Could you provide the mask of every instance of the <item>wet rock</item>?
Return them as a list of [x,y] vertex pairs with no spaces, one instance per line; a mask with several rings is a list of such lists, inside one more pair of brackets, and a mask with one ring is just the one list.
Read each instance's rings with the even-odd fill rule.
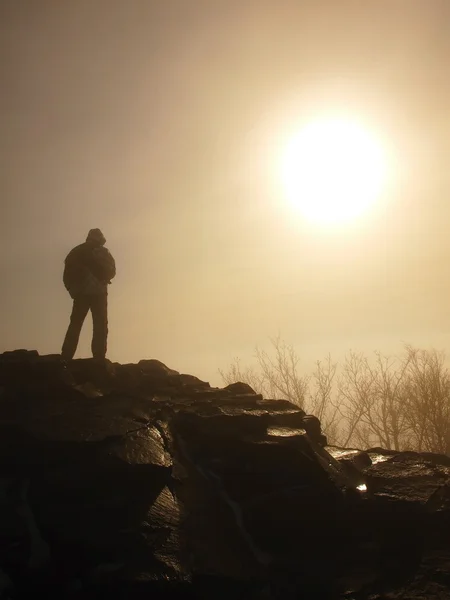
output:
[[262,395],[258,394],[246,394],[232,395],[228,394],[228,396],[224,394],[220,399],[220,403],[226,405],[226,404],[233,405],[239,405],[242,403],[246,403],[247,405],[261,401],[263,399]]
[[[289,408],[284,410],[273,407],[273,409],[267,411],[267,414],[270,414],[270,418],[272,426],[287,427],[297,429],[299,428],[304,429],[304,420],[303,422],[304,415],[303,411],[294,409],[293,411]],[[266,410],[266,403],[258,403],[258,406]]]
[[90,398],[96,398],[104,394],[91,382],[87,381],[87,382],[78,385],[74,385],[74,389],[80,391],[85,397]]
[[22,349],[23,350],[7,351],[1,354],[0,355],[0,383],[3,384],[22,383],[32,378],[33,368],[34,365],[39,356],[38,352],[34,350],[29,351]]
[[118,363],[114,363],[115,370],[116,376],[116,382],[115,380],[117,390],[125,390],[129,392],[137,391],[142,375],[142,371],[140,367],[136,364],[126,364],[122,365]]
[[[163,444],[149,431],[147,439],[123,435],[91,442],[53,442],[16,436],[17,446],[8,450],[14,452],[19,472],[30,477],[30,499],[42,537],[50,547],[54,567],[63,579],[69,579],[88,572],[100,563],[112,562],[124,565],[115,575],[134,581],[144,575],[150,577],[179,578],[180,566],[177,521],[180,512],[177,503],[167,487],[171,477],[170,461],[166,459]],[[12,576],[23,578],[27,573],[27,563],[23,561],[21,570],[15,569]]]
[[266,400],[240,383],[220,390],[190,375],[182,374],[153,359],[127,365],[87,359],[63,362],[58,355],[39,356],[37,352],[19,351],[0,356],[0,570],[16,597],[133,598],[153,597],[204,598],[365,598],[400,594],[409,598],[438,597],[450,579],[448,544],[450,528],[449,457],[372,449],[367,452],[326,447],[319,420],[286,400]]
[[378,447],[374,447],[365,451],[369,456],[376,457],[375,462],[383,462],[386,460],[398,460],[402,461],[406,458],[416,459],[418,461],[427,461],[437,465],[442,465],[450,467],[450,456],[442,454],[427,452],[405,451],[388,450]]
[[348,449],[336,447],[327,447],[330,454],[342,464],[351,465],[359,471],[363,471],[372,465],[372,461],[368,452],[363,451],[355,449]]
[[320,445],[325,446],[327,441],[326,442],[326,437],[322,435],[320,420],[313,415],[305,415],[303,418],[303,426],[307,433],[310,438]]
[[44,355],[38,357],[39,359],[35,361],[36,370],[45,373],[49,376],[53,376],[59,372],[61,366],[65,366],[65,362],[60,354],[50,354]]
[[187,374],[181,374],[179,377],[179,382],[184,386],[189,388],[193,390],[200,389],[206,389],[210,388],[210,384],[207,382],[201,380],[197,377]]
[[450,467],[435,465],[431,462],[412,458],[408,454],[404,456],[397,455],[394,459],[378,463],[366,470],[366,474],[369,486],[371,490],[386,499],[400,500],[412,503],[424,504],[435,490],[446,482],[450,477]]
[[32,389],[40,386],[43,388],[53,388],[60,385],[72,385],[74,382],[72,375],[59,355],[48,355],[39,357],[36,351],[20,351],[17,355],[16,352],[0,354],[0,384],[7,385],[11,390],[11,386],[18,390]]
[[68,369],[73,377],[74,381],[79,385],[90,383],[100,388],[107,389],[114,387],[115,381],[115,365],[108,360],[84,359],[77,359],[69,362]]
[[[171,425],[184,461],[209,490],[209,504],[219,504],[216,510],[220,515],[225,510],[227,516],[222,518],[225,526],[223,531],[216,523],[214,533],[214,544],[220,557],[226,555],[226,547],[232,545],[230,534],[241,541],[234,555],[240,565],[245,565],[245,571],[254,572],[269,567],[286,573],[315,572],[315,582],[319,581],[319,565],[329,561],[329,549],[336,543],[340,529],[339,514],[344,503],[343,487],[349,482],[339,468],[331,464],[330,458],[324,450],[313,447],[304,430],[294,431],[292,436],[285,435],[287,428],[278,436],[279,429],[270,427],[272,415],[247,411],[232,415],[213,416],[179,413]],[[189,519],[192,530],[197,531],[203,528],[194,506],[189,506]],[[211,564],[211,556],[196,547],[197,559],[201,564]],[[234,574],[239,574],[236,564]]]
[[14,585],[12,581],[8,575],[4,571],[0,569],[0,598],[3,600],[11,600],[15,594]]
[[384,449],[380,447],[374,447],[366,450],[366,451],[369,455],[373,454],[377,454],[388,458],[396,455],[399,452],[392,450]]
[[[194,390],[190,395],[197,402],[205,401],[231,405],[236,404],[240,406],[243,404],[249,405],[262,400],[262,396],[257,394],[239,394],[241,395],[231,394],[227,389],[209,388]],[[184,395],[184,390],[181,394]]]
[[395,461],[400,460],[401,462],[405,458],[410,458],[416,460],[429,462],[435,465],[442,465],[450,468],[450,456],[435,453],[427,452],[418,452],[404,451],[406,452],[398,453],[393,456],[392,460]]
[[15,362],[19,362],[23,363],[28,361],[33,360],[39,357],[38,351],[34,350],[20,349],[10,351],[6,351],[0,355],[0,362],[8,362],[11,364]]
[[233,395],[237,395],[256,394],[256,393],[251,387],[251,386],[245,383],[241,382],[236,382],[226,386],[224,389],[225,390],[233,394]]
[[155,378],[161,378],[179,375],[179,372],[169,368],[163,363],[155,359],[147,359],[139,361],[138,365],[144,374],[153,376]]

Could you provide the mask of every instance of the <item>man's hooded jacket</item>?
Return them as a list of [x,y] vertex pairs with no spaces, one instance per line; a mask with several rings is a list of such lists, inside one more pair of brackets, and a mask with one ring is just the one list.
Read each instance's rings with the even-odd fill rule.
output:
[[92,229],[89,233],[85,243],[79,245],[72,249],[65,259],[65,265],[63,277],[63,281],[65,286],[72,298],[103,294],[107,294],[107,287],[116,273],[115,261],[109,251],[104,245],[107,242],[102,233],[99,229]]

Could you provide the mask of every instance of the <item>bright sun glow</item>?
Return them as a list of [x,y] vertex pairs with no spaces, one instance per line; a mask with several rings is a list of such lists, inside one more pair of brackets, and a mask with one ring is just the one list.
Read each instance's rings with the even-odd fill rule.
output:
[[311,221],[332,224],[350,221],[361,214],[381,196],[386,177],[386,158],[382,145],[369,131],[355,121],[344,119],[324,119],[311,122],[301,129],[290,142],[282,158],[281,171],[283,184],[290,202],[300,209],[304,216]]

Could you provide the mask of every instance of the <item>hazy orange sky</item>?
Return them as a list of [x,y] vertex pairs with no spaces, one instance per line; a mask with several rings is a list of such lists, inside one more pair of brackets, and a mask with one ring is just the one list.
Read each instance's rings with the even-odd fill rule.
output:
[[[62,284],[63,259],[71,248],[84,240],[90,228],[101,227],[119,270],[110,290],[109,359],[124,362],[156,357],[172,367],[218,383],[217,367],[226,367],[235,355],[249,361],[256,343],[262,345],[279,332],[309,362],[330,352],[337,357],[349,349],[393,351],[404,341],[427,347],[450,348],[450,171],[447,165],[450,128],[450,2],[446,0],[4,0],[0,3],[1,69],[0,123],[1,157],[0,351],[23,347],[46,353],[59,353],[72,303]],[[325,231],[304,222],[287,202],[277,176],[277,163],[284,142],[298,127],[299,122],[321,112],[341,109],[364,120],[387,143],[396,175],[377,206],[357,222]],[[77,356],[89,356],[91,322],[87,320]]]

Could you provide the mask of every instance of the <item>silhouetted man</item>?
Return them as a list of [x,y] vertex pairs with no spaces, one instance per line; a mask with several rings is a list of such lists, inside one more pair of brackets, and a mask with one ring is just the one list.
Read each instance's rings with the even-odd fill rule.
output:
[[93,324],[92,353],[94,358],[104,359],[106,355],[108,327],[107,314],[107,287],[116,273],[115,260],[105,246],[106,240],[100,229],[90,229],[86,242],[73,248],[66,258],[63,279],[64,284],[73,300],[73,307],[69,325],[62,348],[62,357],[67,360],[72,359],[76,351],[82,327],[87,314],[90,310],[92,314]]

